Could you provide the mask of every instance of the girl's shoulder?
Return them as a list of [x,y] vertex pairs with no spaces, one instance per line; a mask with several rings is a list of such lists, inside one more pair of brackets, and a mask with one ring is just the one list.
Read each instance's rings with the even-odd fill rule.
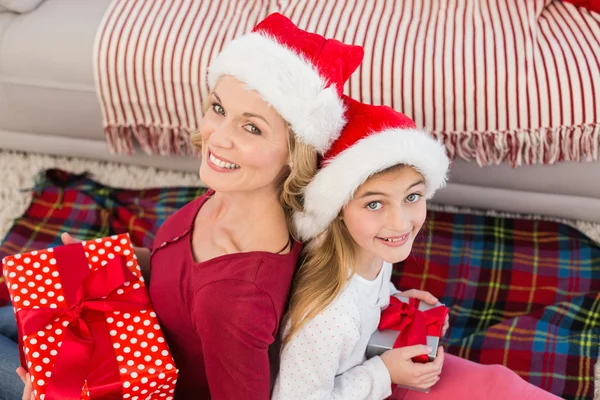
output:
[[348,324],[358,327],[361,325],[361,314],[359,304],[360,299],[357,298],[349,286],[347,286],[333,302],[314,318],[317,322],[334,321],[342,322]]

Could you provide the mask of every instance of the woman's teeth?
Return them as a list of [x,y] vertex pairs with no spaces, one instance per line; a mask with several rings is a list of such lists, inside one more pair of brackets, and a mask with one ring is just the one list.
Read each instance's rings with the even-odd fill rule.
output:
[[212,162],[216,165],[223,168],[230,169],[235,169],[240,168],[239,165],[226,162],[221,160],[217,158],[211,153],[209,153],[209,157],[211,161]]

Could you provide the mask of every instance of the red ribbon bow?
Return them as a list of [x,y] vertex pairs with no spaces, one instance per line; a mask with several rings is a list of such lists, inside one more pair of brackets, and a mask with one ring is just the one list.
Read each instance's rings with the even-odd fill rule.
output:
[[120,295],[115,292],[127,282],[134,283],[139,280],[126,266],[124,256],[117,255],[104,266],[94,271],[90,271],[83,247],[80,243],[55,248],[54,252],[68,308],[21,309],[17,314],[22,335],[29,335],[44,329],[59,318],[67,317],[68,324],[46,388],[45,400],[64,399],[79,400],[86,379],[91,398],[114,399],[122,399],[121,383],[118,364],[114,355],[112,343],[109,335],[104,313],[115,311],[125,312],[146,309],[152,307],[144,287],[128,291]]
[[[420,344],[427,345],[427,336],[434,336],[441,337],[443,325],[448,312],[448,308],[444,306],[435,307],[425,311],[418,310],[420,300],[415,298],[410,298],[408,303],[403,302],[394,296],[390,296],[390,304],[382,313],[379,326],[379,330],[396,330],[400,332],[393,346],[395,348],[416,345]],[[417,362],[425,363],[429,361],[427,354],[415,356],[412,360]]]

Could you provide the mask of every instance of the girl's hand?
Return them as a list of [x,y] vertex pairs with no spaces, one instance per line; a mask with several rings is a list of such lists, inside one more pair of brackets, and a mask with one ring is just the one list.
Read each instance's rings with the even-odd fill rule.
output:
[[429,292],[415,289],[411,289],[409,290],[403,291],[397,294],[407,298],[415,298],[424,302],[430,305],[435,305],[440,301]]
[[423,364],[413,362],[412,358],[416,356],[429,353],[429,348],[424,345],[416,345],[386,351],[380,356],[390,374],[392,383],[400,385],[409,386],[422,389],[427,389],[433,386],[439,379],[444,359],[444,352],[441,346],[438,348],[437,357],[433,362]]
[[[402,292],[398,294],[404,297],[409,298],[416,298],[430,305],[435,305],[440,301],[429,292],[415,289],[411,289]],[[442,337],[445,335],[449,327],[449,315],[446,316],[442,330]]]
[[23,382],[25,386],[24,389],[22,400],[35,400],[35,397],[33,393],[33,389],[31,379],[29,374],[23,367],[19,367],[16,371],[16,372]]

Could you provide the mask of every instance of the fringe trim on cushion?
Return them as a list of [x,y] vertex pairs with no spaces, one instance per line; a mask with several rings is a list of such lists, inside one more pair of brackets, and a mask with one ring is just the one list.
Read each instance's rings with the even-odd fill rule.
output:
[[481,166],[497,165],[506,162],[514,168],[522,165],[545,164],[552,164],[564,161],[596,161],[600,159],[600,122],[591,124],[573,125],[550,128],[522,129],[503,131],[473,132],[432,132],[436,137],[446,145],[450,158],[459,157],[467,161],[474,160]]
[[106,139],[111,153],[133,155],[138,147],[148,155],[192,155],[197,156],[200,152],[191,144],[191,138],[192,132],[184,128],[175,128],[135,125],[137,126],[105,126],[104,130]]
[[[564,161],[596,161],[600,159],[600,123],[550,128],[523,129],[504,131],[470,132],[432,132],[445,145],[451,158],[459,157],[467,161],[474,160],[481,166],[497,165],[505,162],[514,167],[537,164],[553,164]],[[121,154],[134,154],[138,145],[146,154],[171,155],[198,155],[199,151],[191,144],[191,133],[188,129],[136,125],[138,126],[108,126],[104,128],[110,152]]]

